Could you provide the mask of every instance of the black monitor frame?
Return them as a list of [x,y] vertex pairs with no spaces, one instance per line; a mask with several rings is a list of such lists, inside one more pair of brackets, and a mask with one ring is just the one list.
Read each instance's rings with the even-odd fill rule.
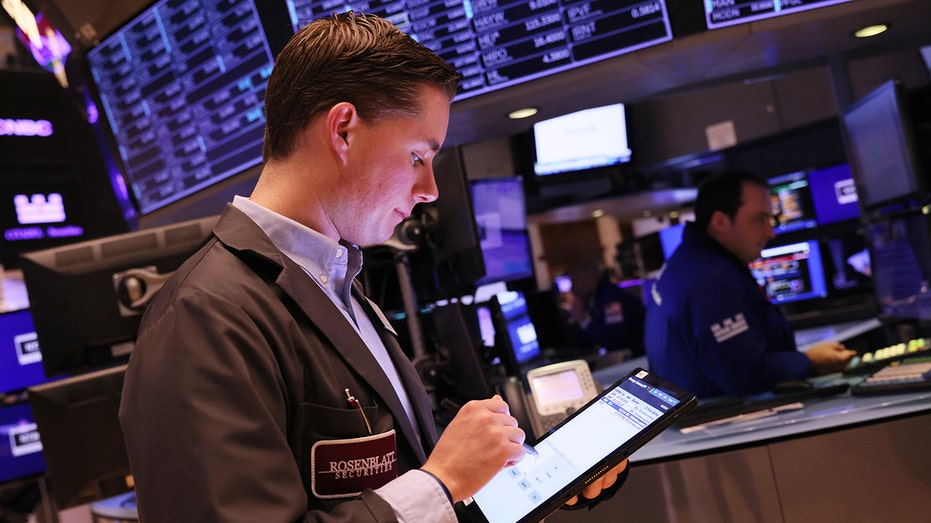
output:
[[49,377],[117,364],[127,360],[135,339],[142,313],[153,295],[167,278],[210,234],[217,217],[213,216],[168,226],[123,234],[25,254],[22,258],[22,269],[41,352],[44,372]]
[[[856,184],[861,211],[867,215],[887,209],[900,209],[923,205],[928,200],[929,188],[917,149],[912,121],[909,111],[908,97],[903,83],[897,79],[891,79],[845,109],[840,119],[849,161]],[[863,149],[867,146],[874,146],[876,150],[893,149],[901,170],[895,179],[887,171],[873,172],[863,159],[871,152]],[[893,119],[891,130],[873,121],[864,122],[857,119],[870,112],[882,114]],[[880,140],[894,140],[891,144]],[[892,193],[886,192],[890,187],[894,188]]]
[[119,408],[126,365],[122,365],[29,388],[29,402],[41,437],[46,463],[50,494],[59,510],[106,498],[131,491],[134,485],[119,420]]

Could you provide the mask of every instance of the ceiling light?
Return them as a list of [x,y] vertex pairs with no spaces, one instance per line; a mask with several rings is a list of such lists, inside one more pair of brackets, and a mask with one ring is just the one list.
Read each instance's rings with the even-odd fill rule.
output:
[[854,32],[853,35],[858,38],[865,38],[875,36],[880,34],[888,30],[888,24],[876,24],[874,25],[866,26]]
[[534,107],[528,107],[520,109],[508,113],[508,118],[513,119],[521,119],[533,116],[538,113],[538,109]]

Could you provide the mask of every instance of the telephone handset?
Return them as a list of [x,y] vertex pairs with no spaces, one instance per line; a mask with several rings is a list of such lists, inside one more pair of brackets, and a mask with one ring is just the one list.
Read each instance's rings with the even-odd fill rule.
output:
[[583,360],[574,360],[542,366],[528,371],[526,375],[527,383],[530,389],[530,394],[526,394],[523,386],[517,378],[510,378],[505,382],[503,392],[512,414],[526,433],[528,425],[532,430],[534,439],[539,438],[583,405],[587,403],[601,392],[601,388],[592,376],[588,363]]

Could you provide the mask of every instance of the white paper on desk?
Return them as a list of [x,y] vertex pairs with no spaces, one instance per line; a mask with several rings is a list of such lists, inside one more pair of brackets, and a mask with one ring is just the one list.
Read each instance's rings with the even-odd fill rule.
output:
[[771,408],[730,417],[712,421],[702,424],[681,428],[679,432],[686,434],[709,428],[727,424],[733,424],[751,421],[771,416],[786,411],[797,410],[805,407],[804,403],[796,402]]

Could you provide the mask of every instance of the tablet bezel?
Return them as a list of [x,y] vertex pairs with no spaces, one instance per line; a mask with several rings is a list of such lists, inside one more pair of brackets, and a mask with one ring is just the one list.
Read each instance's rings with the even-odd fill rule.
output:
[[[539,521],[556,510],[574,496],[580,493],[589,484],[602,474],[618,464],[671,425],[683,415],[699,404],[695,395],[667,381],[647,370],[639,367],[617,381],[541,437],[534,446],[538,446],[584,411],[633,377],[661,390],[678,400],[678,404],[673,407],[600,460],[587,470],[579,474],[546,500],[514,523],[527,523]],[[489,521],[476,500],[470,498],[467,508],[471,515],[478,521]]]

